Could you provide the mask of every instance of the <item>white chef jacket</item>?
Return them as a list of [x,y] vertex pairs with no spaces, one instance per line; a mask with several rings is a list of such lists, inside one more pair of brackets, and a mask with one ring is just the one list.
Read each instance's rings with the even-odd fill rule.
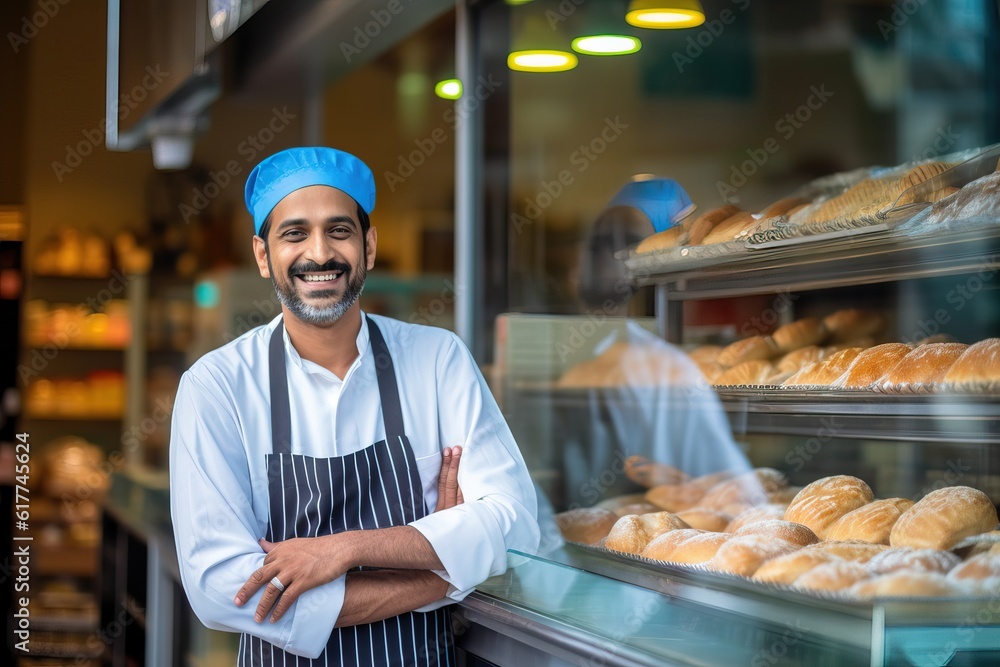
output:
[[[172,419],[170,452],[171,508],[181,577],[192,609],[209,628],[253,634],[292,654],[316,657],[326,645],[343,605],[345,576],[302,595],[278,623],[254,623],[253,616],[262,591],[240,608],[233,599],[247,578],[262,565],[264,555],[257,540],[265,535],[269,509],[266,457],[271,451],[268,345],[279,317],[199,359],[181,378]],[[462,445],[459,481],[466,503],[410,523],[430,542],[445,568],[437,573],[450,585],[447,597],[419,611],[426,611],[464,598],[479,582],[505,571],[507,549],[533,552],[539,543],[535,492],[519,450],[471,354],[457,336],[445,330],[374,316],[394,361],[406,434],[414,453],[429,511],[435,507],[443,447]],[[291,453],[323,458],[349,455],[385,438],[374,363],[365,316],[357,340],[359,355],[342,380],[320,365],[301,358],[284,332],[292,431]]]

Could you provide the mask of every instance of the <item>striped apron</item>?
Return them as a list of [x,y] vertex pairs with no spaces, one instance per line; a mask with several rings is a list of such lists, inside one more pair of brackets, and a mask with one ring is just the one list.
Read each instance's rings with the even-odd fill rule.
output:
[[[368,317],[370,343],[374,357],[386,439],[343,457],[319,458],[290,453],[291,429],[283,330],[280,322],[270,338],[269,364],[273,453],[267,456],[270,514],[266,540],[275,542],[297,537],[317,537],[349,530],[376,529],[407,524],[428,514],[413,452],[404,433],[402,414],[392,360],[378,326]],[[242,667],[374,665],[411,666],[455,664],[450,613],[444,608],[427,613],[410,612],[370,624],[334,629],[324,652],[314,660],[292,655],[253,635],[241,635],[237,664]]]

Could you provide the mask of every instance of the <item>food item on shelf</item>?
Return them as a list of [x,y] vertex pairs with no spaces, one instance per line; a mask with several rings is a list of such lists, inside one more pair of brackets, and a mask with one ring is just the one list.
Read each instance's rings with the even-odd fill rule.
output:
[[680,529],[691,528],[675,515],[668,512],[659,512],[640,516],[634,515],[628,515],[621,518],[616,522],[605,539],[604,544],[606,548],[636,555],[640,554],[653,539],[664,533]]
[[831,525],[827,532],[826,539],[842,541],[849,540],[860,540],[871,543],[888,545],[891,529],[901,515],[915,503],[911,500],[902,498],[890,498],[872,502],[844,515]]
[[683,564],[696,564],[703,563],[714,557],[718,550],[731,536],[727,534],[681,529],[661,535],[650,542],[641,555],[646,558]]
[[702,345],[689,352],[688,355],[691,359],[697,363],[701,363],[716,362],[718,355],[723,348],[717,345]]
[[940,201],[960,191],[959,187],[946,186],[946,187],[936,190],[930,193],[925,197],[925,201],[932,203]]
[[877,211],[887,204],[892,203],[899,195],[898,179],[890,177],[883,178],[868,178],[851,187],[843,193],[827,200],[820,205],[811,213],[807,224],[820,223],[840,219],[858,219],[863,212]]
[[804,487],[792,486],[788,486],[769,493],[768,496],[770,503],[775,503],[784,505],[786,507]]
[[824,341],[827,335],[826,328],[819,319],[810,317],[801,319],[779,327],[771,336],[781,353],[787,353],[808,346],[816,345]]
[[713,380],[712,384],[718,386],[759,385],[765,384],[775,374],[776,370],[772,364],[765,360],[744,361],[726,370]]
[[646,502],[638,502],[620,507],[612,511],[619,518],[630,514],[639,515],[661,511],[663,510],[656,506]]
[[772,340],[768,337],[758,335],[732,343],[723,349],[719,354],[716,361],[726,367],[731,367],[746,361],[759,360],[767,360],[773,358],[777,353],[776,347]]
[[983,552],[970,558],[955,567],[948,572],[948,578],[952,580],[981,580],[1000,576],[1000,553]]
[[698,485],[688,484],[667,484],[656,486],[649,490],[645,496],[646,501],[664,510],[672,512],[679,512],[696,506],[705,494],[706,490]]
[[850,588],[848,592],[854,597],[862,599],[885,597],[944,597],[961,595],[965,594],[965,588],[958,584],[949,580],[942,574],[930,572],[909,572],[903,571],[884,575],[862,581]]
[[864,349],[860,347],[851,347],[834,353],[820,361],[807,365],[783,382],[783,386],[829,386],[844,373],[853,361]]
[[676,225],[661,232],[656,233],[642,240],[636,248],[636,252],[641,253],[645,253],[682,246],[688,234],[688,230],[681,225]]
[[886,545],[874,544],[858,540],[838,541],[827,540],[808,547],[806,549],[819,551],[833,555],[846,560],[861,562],[866,562],[878,554],[890,548]]
[[938,201],[933,204],[927,217],[923,222],[931,230],[942,224],[953,228],[955,222],[970,221],[980,221],[986,224],[994,224],[1000,209],[1000,171],[984,176],[965,185],[960,191]]
[[820,564],[802,574],[792,583],[792,587],[816,591],[839,591],[849,588],[858,582],[872,577],[871,573],[865,565],[859,562],[839,560]]
[[783,585],[790,585],[801,575],[819,565],[832,562],[844,562],[840,558],[829,553],[803,549],[772,559],[766,562],[754,573],[753,578],[758,581],[768,583]]
[[885,574],[902,570],[920,572],[930,572],[947,573],[961,562],[960,558],[951,552],[937,549],[923,549],[907,547],[892,547],[874,556],[867,564],[870,570],[875,574]]
[[720,364],[715,362],[695,362],[707,383],[713,384],[722,374],[726,372],[726,368]]
[[691,227],[688,241],[690,245],[700,245],[708,233],[718,224],[740,212],[740,209],[735,206],[727,205],[722,207],[708,211],[694,221]]
[[705,507],[727,511],[727,505],[742,504],[753,506],[764,504],[768,501],[768,493],[774,492],[787,486],[787,478],[779,471],[768,468],[759,468],[718,484],[707,491],[699,504]]
[[644,502],[644,493],[636,493],[612,497],[599,502],[594,506],[615,512],[626,506]]
[[886,343],[865,350],[858,354],[842,377],[833,382],[833,386],[851,389],[858,389],[867,388],[879,379],[888,370],[894,366],[911,351],[910,346],[902,343]]
[[877,312],[860,309],[843,309],[826,316],[823,320],[823,324],[829,333],[831,341],[835,343],[844,342],[871,336],[876,336],[882,332],[886,325],[885,318]]
[[678,517],[693,528],[703,530],[722,533],[733,518],[731,515],[715,510],[696,507],[691,509],[677,512]]
[[799,549],[799,545],[766,535],[734,535],[721,545],[714,557],[704,563],[707,568],[714,570],[748,577],[753,575],[762,564],[771,559],[790,553]]
[[893,547],[919,547],[937,549],[949,549],[964,538],[996,529],[999,521],[996,508],[986,494],[974,488],[962,486],[955,486],[934,490],[901,515],[891,531],[890,542]]
[[937,334],[918,340],[913,344],[918,347],[925,345],[940,343],[953,343],[957,342],[950,334]]
[[652,461],[645,457],[634,455],[627,458],[624,463],[625,474],[632,481],[647,488],[651,488],[659,485],[670,484],[678,484],[687,481],[688,477],[684,472],[670,465]]
[[741,211],[714,226],[710,232],[703,238],[701,244],[706,246],[735,240],[739,234],[757,224],[756,220],[749,212]]
[[556,514],[554,518],[563,536],[567,541],[593,545],[605,538],[618,520],[618,516],[612,512],[602,508],[579,508]]
[[900,190],[905,190],[918,185],[950,169],[953,165],[946,162],[929,162],[915,167],[905,174],[899,181]]
[[792,211],[810,204],[809,200],[798,197],[787,197],[771,204],[761,212],[761,219],[766,219],[783,215],[789,215]]
[[817,543],[819,538],[806,526],[788,521],[771,519],[751,523],[742,527],[734,533],[735,536],[752,535],[759,535],[792,543],[802,547]]
[[781,504],[770,503],[747,509],[735,517],[731,523],[726,527],[725,532],[734,533],[742,528],[755,522],[764,521],[771,519],[776,519],[783,520],[787,505]]
[[865,482],[855,477],[844,475],[838,475],[820,479],[806,486],[795,498],[786,511],[784,520],[808,526],[820,539],[825,539],[828,528],[842,516],[875,500],[872,491]]
[[733,478],[734,474],[730,471],[723,470],[703,475],[689,481],[688,483],[703,489],[706,491],[720,483]]
[[1000,383],[1000,338],[990,338],[978,342],[970,346],[952,365],[943,378],[943,383],[953,388],[964,389],[987,389],[996,388]]
[[878,386],[885,391],[896,391],[941,383],[948,371],[969,346],[961,343],[940,342],[920,345],[910,352],[885,373],[878,381]]
[[823,349],[816,345],[809,345],[789,352],[783,356],[777,361],[776,366],[777,371],[781,373],[795,373],[806,365],[812,363],[819,361],[823,358],[824,353]]

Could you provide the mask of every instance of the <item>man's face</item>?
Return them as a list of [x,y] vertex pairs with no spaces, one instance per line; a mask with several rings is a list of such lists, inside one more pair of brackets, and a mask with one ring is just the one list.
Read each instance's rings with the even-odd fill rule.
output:
[[260,237],[254,237],[254,252],[262,277],[270,277],[280,301],[287,311],[304,322],[319,325],[329,325],[339,320],[355,304],[363,289],[366,274],[374,265],[376,241],[375,228],[369,229],[365,246],[355,201],[342,191],[326,186],[310,186],[293,192],[280,201],[271,212],[267,246]]

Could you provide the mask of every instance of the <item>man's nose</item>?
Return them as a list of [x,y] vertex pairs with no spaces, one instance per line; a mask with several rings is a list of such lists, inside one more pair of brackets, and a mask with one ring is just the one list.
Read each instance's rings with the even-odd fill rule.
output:
[[315,233],[310,235],[307,246],[304,258],[321,265],[333,258],[334,254],[331,241],[325,233]]

